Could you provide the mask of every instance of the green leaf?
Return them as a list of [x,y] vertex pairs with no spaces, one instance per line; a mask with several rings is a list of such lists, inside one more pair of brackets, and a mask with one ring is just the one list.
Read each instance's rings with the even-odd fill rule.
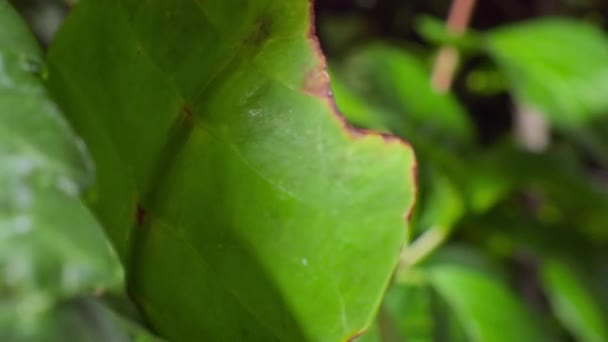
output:
[[382,131],[390,132],[389,126],[387,119],[392,115],[390,112],[371,106],[361,97],[352,92],[346,84],[337,76],[332,73],[331,87],[334,98],[338,107],[344,114],[346,119],[355,126]]
[[[89,298],[81,298],[63,302],[54,309],[52,314],[47,315],[37,324],[40,326],[35,333],[23,341],[47,341],[51,342],[72,341],[102,342],[105,341],[126,342],[128,337],[120,330],[110,314],[95,300]],[[14,336],[6,335],[6,330],[3,329],[0,333],[0,339],[13,341]]]
[[541,271],[543,284],[555,313],[564,326],[573,333],[577,340],[585,342],[604,341],[608,340],[608,332],[606,319],[604,317],[601,309],[577,274],[565,264],[556,260],[547,260],[542,265]]
[[356,342],[390,342],[413,341],[420,342],[433,340],[433,329],[435,328],[431,309],[431,297],[432,293],[430,288],[424,284],[416,283],[419,279],[412,280],[407,284],[399,283],[406,277],[400,277],[400,280],[392,284],[387,293],[375,324]]
[[465,205],[463,197],[456,185],[438,168],[428,167],[425,173],[421,175],[421,187],[425,187],[421,191],[419,202],[421,210],[420,215],[415,221],[417,226],[424,230],[432,228],[439,228],[446,231],[450,231],[456,223],[465,214]]
[[0,279],[0,329],[3,340],[30,340],[44,328],[41,324],[59,302],[72,296],[121,285],[121,268],[103,232],[92,215],[78,197],[85,185],[91,181],[93,170],[82,144],[69,127],[43,85],[38,74],[43,68],[41,52],[28,29],[8,3],[2,0],[0,4],[0,103],[0,268],[2,272]]
[[[589,173],[581,163],[579,157],[566,149],[553,148],[542,153],[532,153],[509,144],[501,144],[494,147],[472,163],[470,174],[474,175],[468,179],[466,189],[471,208],[477,213],[483,213],[518,191],[531,191],[542,198],[535,215],[546,224],[560,223],[585,232],[595,240],[604,240],[608,237],[605,226],[608,210],[608,191],[595,180],[589,177]],[[578,196],[571,196],[574,192]]]
[[430,278],[432,285],[452,309],[460,321],[469,337],[474,341],[491,341],[496,342],[507,341],[546,341],[535,318],[528,309],[521,304],[508,289],[488,275],[459,266],[449,265],[432,267]]
[[[393,132],[411,139],[414,144],[423,139],[433,141],[435,145],[451,148],[465,146],[473,140],[473,127],[465,111],[451,94],[439,94],[433,90],[430,81],[430,72],[421,59],[405,50],[380,43],[365,46],[351,56],[336,72],[343,82],[352,92],[366,101],[383,120],[382,124]],[[357,115],[354,119],[361,117],[360,111],[365,110],[362,105],[358,111],[351,105],[348,97],[340,95],[345,91],[340,91],[337,95],[338,105],[343,108],[348,119],[353,115]]]
[[369,326],[395,266],[405,234],[406,218],[414,200],[413,152],[396,138],[353,131],[333,112],[324,65],[315,38],[311,36],[310,5],[308,0],[280,1],[262,0],[245,2],[234,0],[193,1],[87,0],[77,5],[49,52],[50,85],[79,133],[83,135],[98,167],[98,180],[91,201],[127,265],[130,293],[160,334],[172,340],[237,341],[345,341]]
[[[39,328],[24,341],[38,341],[53,342],[74,341],[97,342],[162,342],[162,340],[152,335],[143,328],[118,316],[103,305],[95,298],[84,296],[59,303],[50,315],[45,315],[39,323]],[[11,336],[9,331],[3,329],[0,333],[0,338],[4,341],[15,341],[15,336]]]
[[514,92],[519,101],[538,110],[559,128],[571,130],[578,129],[595,118],[608,114],[608,72],[608,39],[599,29],[579,21],[553,18],[521,23],[494,30],[487,37],[487,49],[504,70],[510,80]]
[[433,336],[433,332],[436,327],[432,313],[431,290],[427,284],[406,284],[394,283],[388,291],[383,305],[385,309],[386,320],[390,319],[401,340],[414,341],[431,341]]

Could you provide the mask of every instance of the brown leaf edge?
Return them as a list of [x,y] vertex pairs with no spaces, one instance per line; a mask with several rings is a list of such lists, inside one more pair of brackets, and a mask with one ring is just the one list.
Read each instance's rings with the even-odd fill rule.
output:
[[[327,69],[327,62],[317,35],[316,31],[314,7],[314,0],[309,0],[309,26],[307,38],[313,51],[317,59],[315,67],[308,71],[303,79],[302,89],[305,93],[317,97],[329,108],[333,118],[338,121],[339,125],[348,136],[354,140],[358,140],[376,136],[381,137],[386,144],[396,144],[401,146],[405,150],[409,151],[414,156],[414,160],[411,171],[413,177],[409,177],[406,173],[406,182],[409,183],[413,191],[414,200],[410,206],[405,210],[403,218],[405,222],[410,222],[417,201],[416,200],[418,192],[418,168],[414,150],[411,144],[407,141],[397,136],[368,129],[363,129],[352,126],[340,111],[334,98],[332,93],[330,79]],[[369,327],[365,327],[350,334],[343,340],[347,342],[354,342],[360,337],[365,334]]]

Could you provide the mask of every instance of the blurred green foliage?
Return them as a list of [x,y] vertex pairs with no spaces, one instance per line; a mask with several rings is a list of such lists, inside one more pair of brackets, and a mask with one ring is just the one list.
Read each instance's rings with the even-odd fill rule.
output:
[[[318,1],[320,9],[336,7],[333,11],[320,11],[319,28],[324,49],[329,56],[333,92],[338,106],[352,124],[399,135],[413,144],[418,158],[419,200],[413,216],[413,233],[376,321],[360,341],[608,341],[608,95],[608,46],[606,5],[601,1],[480,2],[472,30],[458,37],[444,28],[443,20],[449,1],[412,1],[397,6],[390,1]],[[13,308],[23,308],[21,315],[35,313],[33,321],[18,319],[31,325],[16,330],[31,340],[70,336],[74,340],[154,340],[124,313],[125,301],[114,307],[91,293],[91,288],[116,286],[116,268],[106,269],[95,256],[87,267],[107,275],[66,290],[52,275],[76,257],[104,254],[106,250],[86,244],[100,240],[97,224],[71,194],[66,195],[66,205],[51,212],[25,212],[26,217],[44,221],[55,233],[33,231],[16,239],[10,236],[16,213],[2,204],[13,194],[0,193],[0,263],[23,265],[31,277],[16,285],[8,281],[7,272],[0,288],[0,340],[13,340],[17,337],[2,335],[16,324]],[[550,144],[540,151],[529,151],[515,138],[518,127],[502,124],[501,114],[513,115],[521,107],[534,109],[549,125]],[[454,90],[443,95],[435,91],[430,82],[435,53],[442,44],[456,48],[461,57]],[[0,56],[9,61],[5,27],[16,26],[14,13],[0,0]],[[19,176],[3,158],[14,157],[14,151],[0,150],[0,186],[13,191],[5,184]],[[70,204],[82,211],[82,221],[66,223],[61,212]],[[26,180],[30,191],[55,191],[38,178]],[[542,3],[551,3],[559,17],[543,17],[543,10],[526,11],[527,7],[541,8]],[[76,225],[91,228],[91,234],[78,240],[70,229]],[[25,102],[48,107],[46,95],[39,92]],[[511,20],[494,19],[492,6],[513,14]],[[71,133],[59,132],[55,138],[70,146]],[[26,72],[22,75],[33,88],[41,88]],[[37,108],[57,121],[54,109]],[[73,247],[54,250],[58,239]],[[31,38],[19,38],[19,43],[28,41],[26,50],[33,52]],[[9,121],[10,111],[0,111],[0,120]],[[35,51],[34,65],[42,65],[39,52]],[[0,107],[4,101],[14,101],[0,93]],[[0,87],[8,77],[0,71]],[[343,10],[359,6],[357,12]]]
[[[580,20],[561,18],[541,18],[457,36],[448,32],[439,20],[420,15],[413,23],[424,42],[365,39],[334,56],[331,61],[335,99],[348,120],[359,127],[382,129],[411,141],[419,159],[419,199],[413,222],[414,237],[403,253],[403,262],[387,295],[377,325],[364,340],[371,341],[540,341],[608,341],[606,283],[600,275],[608,257],[608,184],[606,162],[608,151],[604,132],[608,118],[608,38],[601,28]],[[531,108],[547,122],[547,126],[550,144],[539,151],[528,150],[515,133],[520,127],[507,127],[488,143],[480,135],[487,127],[488,120],[477,120],[469,101],[463,101],[463,85],[466,93],[479,98],[509,94],[513,116],[520,107]],[[440,94],[431,87],[434,53],[441,46],[452,46],[459,51],[461,59],[457,77],[466,81],[456,84],[455,92]],[[332,44],[331,24],[327,24],[324,37]],[[360,29],[351,32],[354,37],[360,35]],[[476,114],[491,117],[493,112]]]
[[94,178],[94,167],[82,143],[69,126],[43,84],[42,80],[45,70],[43,54],[25,23],[6,1],[0,0],[0,131],[0,341],[129,341],[147,335],[106,308],[99,295],[105,291],[122,291],[123,275],[118,258],[97,221],[80,198]]

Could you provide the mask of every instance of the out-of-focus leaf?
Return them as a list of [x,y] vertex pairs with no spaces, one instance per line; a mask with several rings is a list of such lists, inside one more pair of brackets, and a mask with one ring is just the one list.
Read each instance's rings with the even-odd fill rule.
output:
[[[337,68],[337,74],[348,88],[380,112],[384,117],[383,124],[394,132],[412,139],[414,143],[420,138],[432,141],[437,145],[452,148],[469,144],[473,139],[473,127],[464,110],[451,94],[438,94],[431,87],[429,70],[420,59],[402,49],[379,43],[375,43],[362,48],[351,56],[341,68]],[[345,109],[347,117],[350,113]]]
[[608,211],[608,191],[600,185],[593,182],[574,155],[566,151],[552,150],[542,153],[533,153],[525,151],[510,144],[502,144],[494,148],[476,161],[471,169],[471,176],[467,181],[467,195],[471,208],[477,213],[483,213],[503,199],[517,191],[528,190],[540,195],[539,207],[536,211],[539,219],[552,224],[568,224],[596,238],[606,239],[608,232],[605,228]]
[[465,213],[465,206],[464,199],[460,191],[450,178],[446,177],[438,168],[426,168],[422,170],[421,179],[421,184],[423,188],[420,200],[420,204],[421,211],[415,222],[417,227],[424,230],[434,227],[440,227],[448,231],[452,229],[455,224]]
[[401,256],[401,264],[410,266],[420,263],[428,256],[428,251],[432,251],[446,241],[455,225],[463,216],[465,212],[465,205],[463,197],[451,178],[447,177],[440,168],[430,163],[431,167],[423,164],[420,170],[419,179],[420,190],[418,199],[419,203],[413,213],[412,222],[412,232],[417,235],[403,250]]
[[337,105],[341,112],[343,112],[348,122],[358,127],[369,129],[373,129],[381,131],[390,132],[386,119],[392,115],[379,108],[376,108],[367,104],[364,98],[358,96],[348,89],[347,85],[342,82],[339,77],[332,77],[331,84],[332,92]]
[[488,277],[503,276],[497,272],[495,265],[491,265],[487,257],[472,246],[448,243],[440,248],[416,267],[411,269],[403,269],[398,272],[394,284],[386,294],[384,306],[391,317],[404,341],[469,341],[457,316],[452,308],[439,298],[429,285],[427,270],[432,270],[437,265],[445,266],[450,265],[472,269]]
[[545,341],[546,339],[538,323],[532,314],[504,285],[485,274],[470,270],[460,266],[433,266],[430,278],[433,286],[453,310],[455,314],[461,322],[470,339],[481,342],[486,341],[500,342],[521,341]]
[[325,16],[321,15],[318,19],[319,36],[323,42],[323,47],[327,54],[335,56],[347,53],[361,38],[366,36],[367,30],[365,19],[366,18],[356,15]]
[[[103,342],[162,342],[162,340],[154,336],[143,328],[116,315],[94,298],[84,296],[63,302],[56,307],[51,314],[47,315],[38,323],[38,327],[25,341],[63,342],[68,341]],[[16,341],[15,335],[10,335],[11,331],[1,330],[0,335],[1,341]]]
[[435,292],[432,297],[433,311],[435,330],[434,338],[427,342],[471,342],[458,318],[454,313],[450,306]]
[[[590,262],[600,256],[603,264],[605,257],[603,251],[599,256],[597,249],[603,250],[603,246],[595,247],[596,241],[591,241],[579,232],[573,231],[572,226],[547,225],[537,222],[526,216],[520,211],[506,211],[504,207],[500,210],[493,210],[483,217],[479,217],[474,220],[472,229],[477,230],[490,227],[490,231],[485,233],[489,249],[496,255],[507,258],[511,258],[515,249],[528,251],[546,261],[540,263],[539,270],[544,289],[550,301],[559,320],[568,329],[573,332],[577,339],[583,341],[591,335],[602,333],[604,314],[600,308],[604,307],[601,296],[605,287],[601,284],[597,284],[595,289],[588,280],[599,280],[603,274],[596,269],[590,269],[586,268]],[[577,260],[578,267],[574,268],[554,257],[555,254],[567,255],[569,260]],[[583,271],[582,264],[586,273],[593,272],[593,278],[582,278]]]
[[121,268],[103,232],[92,215],[79,199],[78,195],[90,180],[93,170],[82,144],[63,119],[57,107],[48,94],[38,75],[43,67],[41,52],[27,27],[5,0],[0,0],[0,101],[0,329],[4,340],[30,340],[44,329],[42,322],[54,314],[53,308],[62,300],[80,294],[119,285],[121,281]]
[[432,294],[430,289],[427,284],[421,283],[416,284],[412,283],[406,284],[403,283],[403,278],[390,288],[386,295],[384,303],[385,313],[391,322],[402,341],[432,341],[435,327],[431,299]]
[[466,192],[469,205],[473,212],[480,214],[490,209],[505,197],[515,191],[535,177],[532,175],[542,175],[546,164],[542,162],[537,154],[531,153],[514,146],[510,143],[502,143],[493,147],[485,153],[480,155],[472,163],[470,171],[471,175],[467,180]]
[[599,29],[579,21],[563,19],[543,19],[532,22],[516,24],[495,30],[487,36],[487,47],[489,52],[508,75],[515,94],[519,101],[538,110],[558,127],[570,130],[580,129],[586,123],[599,116],[608,115],[608,40]]
[[332,110],[329,96],[329,81],[311,29],[309,1],[239,0],[179,1],[91,0],[78,3],[50,50],[50,85],[78,130],[86,139],[98,168],[98,182],[92,203],[128,266],[130,292],[160,334],[173,340],[236,341],[344,341],[369,327],[397,261],[414,195],[413,152],[398,139],[349,129]]
[[465,268],[476,272],[485,274],[496,279],[504,279],[499,267],[491,262],[486,254],[474,245],[453,242],[449,242],[444,245],[421,264],[422,267],[431,269],[437,266],[444,266],[446,265]]
[[548,260],[543,263],[541,271],[544,288],[546,290],[555,313],[565,327],[581,342],[596,342],[608,340],[608,323],[604,317],[601,309],[596,303],[590,291],[584,284],[576,273],[565,264],[555,260]]
[[482,65],[470,71],[466,76],[465,82],[468,90],[473,94],[480,96],[494,96],[506,91],[508,87],[506,78],[503,72],[494,64]]

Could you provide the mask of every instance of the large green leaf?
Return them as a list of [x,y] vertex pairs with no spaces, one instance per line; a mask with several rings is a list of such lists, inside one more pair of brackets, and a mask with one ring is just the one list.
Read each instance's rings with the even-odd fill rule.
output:
[[309,1],[180,0],[176,1],[86,0],[77,5],[49,52],[50,84],[78,131],[84,136],[98,167],[98,180],[91,202],[128,266],[130,292],[159,333],[174,340],[239,341],[340,341],[354,337],[369,325],[395,265],[405,235],[406,217],[414,199],[413,154],[409,148],[396,138],[353,131],[333,112],[324,64],[311,28]]
[[542,266],[542,280],[554,310],[557,316],[562,322],[564,326],[568,328],[579,341],[591,342],[596,341],[604,341],[608,340],[608,330],[606,327],[607,322],[603,317],[602,311],[595,302],[591,293],[580,279],[577,274],[573,271],[565,264],[556,260],[546,260]]
[[507,341],[546,341],[534,316],[501,284],[486,274],[468,269],[461,266],[445,265],[433,267],[431,275],[431,283],[457,315],[470,339],[474,341],[491,341],[496,342]]
[[510,80],[515,94],[520,101],[539,110],[559,128],[573,129],[579,128],[584,124],[599,116],[608,114],[608,97],[604,94],[608,93],[608,39],[599,29],[579,21],[563,19],[543,19],[524,24],[520,23],[495,30],[487,36],[488,50],[507,74]]
[[[121,284],[121,270],[117,259],[97,222],[78,197],[84,185],[90,182],[93,170],[82,143],[74,134],[49,96],[38,75],[43,65],[42,54],[29,30],[6,1],[0,0],[0,103],[0,271],[0,340],[36,340],[53,309],[60,302],[69,297]],[[57,340],[63,340],[60,333]]]

